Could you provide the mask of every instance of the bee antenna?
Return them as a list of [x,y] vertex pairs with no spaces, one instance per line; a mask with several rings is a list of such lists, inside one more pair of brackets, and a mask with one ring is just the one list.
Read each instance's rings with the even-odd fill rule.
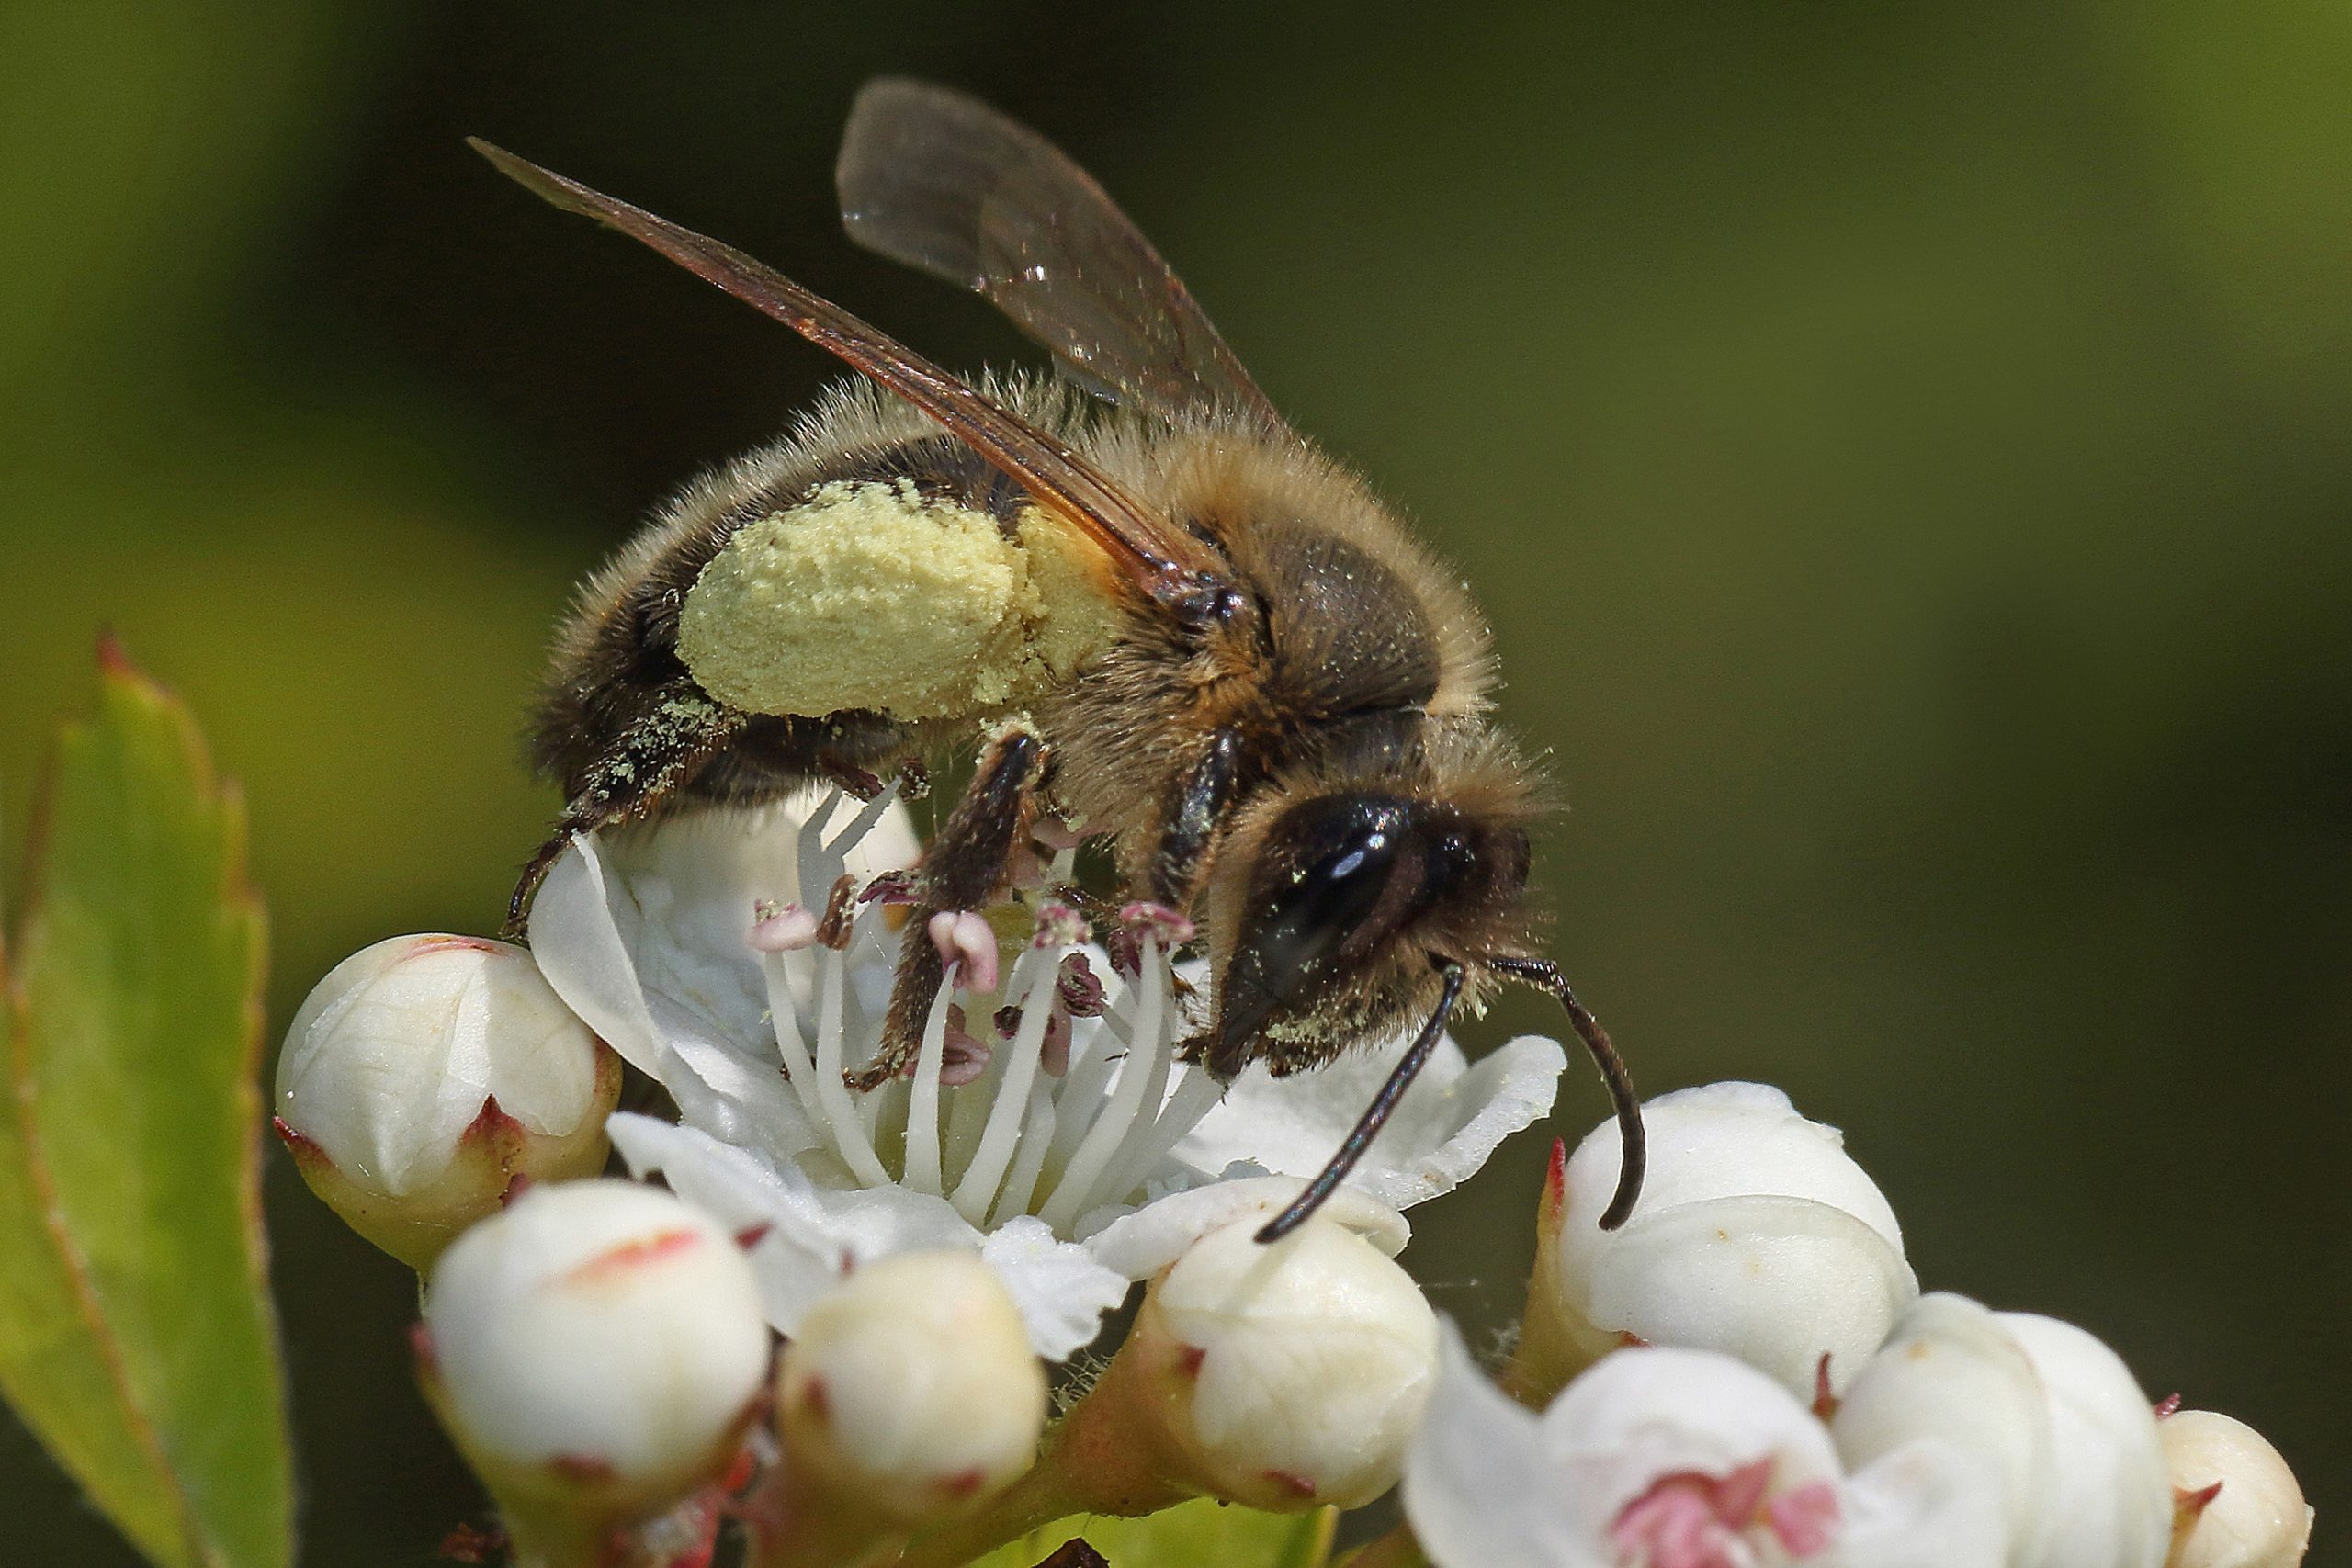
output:
[[1464,969],[1460,963],[1432,955],[1431,962],[1442,976],[1443,990],[1432,1015],[1326,1166],[1301,1194],[1254,1235],[1259,1244],[1269,1244],[1282,1239],[1319,1209],[1361,1158],[1432,1052],[1464,987]]
[[1621,1167],[1615,1193],[1598,1223],[1601,1230],[1615,1230],[1626,1222],[1639,1196],[1646,1166],[1645,1140],[1639,1101],[1626,1068],[1604,1029],[1575,995],[1556,964],[1546,959],[1498,958],[1489,961],[1493,967],[1549,993],[1557,1000],[1600,1072],[1611,1098],[1621,1134]]

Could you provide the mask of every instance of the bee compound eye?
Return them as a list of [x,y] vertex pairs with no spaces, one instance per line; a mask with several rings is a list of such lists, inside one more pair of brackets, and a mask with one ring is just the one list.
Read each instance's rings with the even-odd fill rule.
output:
[[1380,796],[1338,795],[1302,806],[1278,825],[1220,985],[1216,1041],[1208,1059],[1212,1070],[1228,1076],[1245,1064],[1256,1038],[1268,1025],[1311,1010],[1338,977],[1344,976],[1350,953],[1392,927],[1402,913],[1400,877],[1419,882],[1428,848],[1407,803]]
[[1243,942],[1242,962],[1269,993],[1281,999],[1295,999],[1303,983],[1354,937],[1375,909],[1395,875],[1406,848],[1402,825],[1376,815],[1325,840],[1268,894]]

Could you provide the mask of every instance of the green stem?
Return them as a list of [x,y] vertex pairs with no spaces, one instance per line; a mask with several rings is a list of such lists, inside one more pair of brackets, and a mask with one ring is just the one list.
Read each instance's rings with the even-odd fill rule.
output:
[[1407,1523],[1399,1522],[1387,1532],[1360,1549],[1344,1560],[1341,1568],[1430,1568],[1429,1561]]

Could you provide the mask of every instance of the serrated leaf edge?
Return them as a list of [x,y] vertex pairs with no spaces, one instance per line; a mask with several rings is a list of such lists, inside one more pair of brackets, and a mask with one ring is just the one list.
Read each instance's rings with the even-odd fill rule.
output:
[[[218,774],[203,736],[182,704],[132,662],[109,634],[101,636],[96,651],[103,711],[107,695],[120,694],[162,716],[174,729],[189,762],[197,797],[213,803],[224,840],[222,908],[247,923],[253,961],[244,1006],[246,1042],[237,1099],[255,1141],[239,1173],[238,1198],[244,1223],[246,1269],[274,1342],[282,1344],[269,1280],[259,1139],[261,1104],[257,1074],[264,1051],[262,995],[266,962],[266,915],[244,874],[247,838],[242,790]],[[40,1206],[41,1227],[54,1247],[80,1313],[142,1455],[171,1500],[189,1562],[220,1563],[187,1486],[164,1447],[153,1420],[133,1386],[121,1348],[104,1313],[85,1259],[64,1227],[35,1116],[28,1002],[6,963],[6,925],[0,925],[0,995],[10,1014],[6,1090]],[[91,728],[92,719],[74,719],[62,725],[53,763],[36,802],[26,862],[20,932],[39,918],[44,888],[48,829],[62,756],[74,734]]]
[[82,1325],[90,1337],[147,1469],[159,1481],[178,1519],[185,1551],[193,1562],[209,1560],[187,1491],[165,1454],[150,1415],[132,1386],[122,1351],[101,1309],[85,1259],[64,1226],[33,1109],[36,1094],[30,1068],[28,1010],[24,997],[6,965],[6,952],[0,949],[0,987],[5,987],[11,1025],[7,1045],[7,1112],[15,1120],[39,1208],[41,1229],[60,1263]]

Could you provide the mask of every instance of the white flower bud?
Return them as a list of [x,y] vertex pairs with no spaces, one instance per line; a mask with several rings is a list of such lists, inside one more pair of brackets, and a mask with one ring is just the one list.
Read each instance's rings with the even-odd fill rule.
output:
[[2053,1529],[2046,1538],[2041,1568],[2156,1568],[2165,1558],[2172,1517],[2170,1489],[2152,1405],[2121,1359],[2098,1338],[2075,1325],[2038,1314],[2006,1312],[1996,1316],[2024,1349],[2041,1382],[2050,1413],[2052,1463],[2048,1483]]
[[1279,1242],[1261,1246],[1256,1217],[1213,1231],[1195,1243],[1150,1287],[1128,1348],[1153,1394],[1144,1400],[1188,1486],[1227,1500],[1270,1509],[1361,1506],[1393,1485],[1436,1382],[1439,1332],[1434,1314],[1410,1278],[1366,1237],[1320,1214]]
[[1645,1105],[1650,1165],[1640,1201],[1623,1228],[1606,1233],[1596,1224],[1616,1182],[1621,1143],[1614,1121],[1600,1124],[1555,1172],[1544,1202],[1519,1382],[1531,1395],[1545,1395],[1609,1350],[1634,1342],[1725,1351],[1762,1370],[1805,1400],[1812,1398],[1824,1355],[1833,1388],[1845,1385],[1917,1293],[1894,1213],[1870,1177],[1842,1149],[1838,1130],[1803,1119],[1777,1088],[1731,1081],[1675,1091]]
[[1017,1308],[992,1269],[973,1251],[942,1250],[902,1254],[862,1266],[807,1310],[785,1352],[778,1373],[778,1423],[790,1469],[815,1472],[843,1504],[885,1511],[908,1523],[935,1520],[981,1505],[1029,1469],[1047,1413],[1047,1382]]
[[2052,1463],[2044,1392],[2030,1357],[1991,1312],[1967,1298],[1939,1292],[1923,1297],[1903,1316],[1894,1335],[1849,1385],[1830,1425],[1844,1461],[1856,1468],[1881,1459],[1920,1438],[1941,1438],[1974,1459],[2001,1498],[2006,1543],[2030,1543],[2041,1527],[2041,1490]]
[[558,998],[524,949],[471,937],[405,936],[376,943],[341,963],[315,987],[293,1018],[277,1066],[275,1125],[312,1190],[368,1240],[422,1269],[469,1224],[494,1211],[516,1178],[553,1181],[596,1174],[605,1158],[605,1120],[618,1098],[621,1063]]
[[2174,1534],[2166,1568],[2293,1568],[2303,1560],[2314,1517],[2285,1460],[2257,1431],[2227,1416],[2199,1410],[2180,1410],[2158,1422],[2158,1431],[2175,1497]]
[[1849,1388],[1831,1424],[1840,1454],[1858,1468],[1917,1440],[1941,1440],[1969,1456],[2000,1492],[2007,1536],[2007,1560],[2018,1568],[2153,1568],[2162,1561],[2171,1515],[2153,1412],[2114,1352],[2080,1328],[2034,1314],[1992,1313],[1965,1298],[1939,1292],[1920,1299]]
[[736,1451],[765,1381],[772,1340],[752,1269],[733,1236],[670,1193],[622,1180],[536,1185],[503,1212],[470,1229],[445,1252],[431,1273],[419,1348],[424,1383],[446,1427],[509,1513],[605,1523],[653,1513],[722,1470]]

